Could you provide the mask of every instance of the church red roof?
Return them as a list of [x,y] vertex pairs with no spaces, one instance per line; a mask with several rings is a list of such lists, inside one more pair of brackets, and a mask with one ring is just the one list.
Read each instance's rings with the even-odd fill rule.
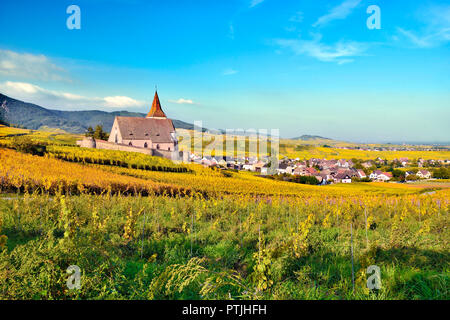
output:
[[158,95],[156,91],[155,94],[151,109],[149,113],[148,113],[146,117],[149,118],[155,118],[153,117],[160,118],[167,118],[161,107],[160,101]]
[[128,140],[150,140],[154,143],[172,143],[173,139],[172,135],[175,131],[172,120],[168,119],[140,118],[142,117],[128,117],[118,116],[114,119],[117,123],[122,138]]

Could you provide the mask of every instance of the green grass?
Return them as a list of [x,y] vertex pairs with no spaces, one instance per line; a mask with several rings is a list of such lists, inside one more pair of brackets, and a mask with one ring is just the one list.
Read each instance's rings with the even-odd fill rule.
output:
[[[449,254],[446,248],[448,241],[448,211],[443,208],[437,216],[419,217],[412,210],[394,231],[395,219],[387,211],[389,204],[383,203],[371,208],[369,214],[375,218],[376,226],[368,231],[368,248],[365,239],[364,215],[356,210],[353,215],[353,237],[355,276],[355,290],[352,289],[349,220],[332,218],[329,226],[323,226],[323,218],[330,213],[329,208],[303,203],[276,205],[227,199],[219,200],[184,199],[163,197],[156,198],[92,196],[55,197],[26,195],[14,200],[0,199],[0,210],[3,223],[0,233],[8,237],[7,245],[0,253],[0,299],[227,299],[317,299],[449,299]],[[311,212],[314,216],[309,234],[302,241],[306,246],[295,255],[292,244],[293,234]],[[73,292],[66,288],[66,270],[69,265],[78,265],[82,271],[82,288]],[[366,287],[366,267],[377,264],[381,270],[382,288],[371,293]],[[260,275],[271,281],[266,288],[258,292]],[[270,263],[262,274],[257,268],[266,257]],[[124,236],[127,224],[131,229],[130,238]],[[430,228],[422,232],[426,220]],[[134,216],[129,216],[131,208]]]

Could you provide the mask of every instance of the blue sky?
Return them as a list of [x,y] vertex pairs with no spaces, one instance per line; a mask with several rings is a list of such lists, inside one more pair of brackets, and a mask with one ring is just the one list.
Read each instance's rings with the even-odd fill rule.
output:
[[[446,1],[420,1],[338,0],[334,1],[230,0],[175,0],[153,1],[127,0],[17,1],[2,0],[0,4],[0,93],[55,109],[70,110],[88,109],[145,111],[149,110],[156,84],[164,109],[169,117],[186,121],[202,120],[206,128],[278,128],[282,137],[316,134],[344,140],[373,142],[396,141],[450,141],[450,4]],[[68,30],[66,8],[73,3],[81,8],[81,30]],[[366,22],[370,15],[366,11],[369,5],[378,5],[381,13],[381,29],[368,29]]]

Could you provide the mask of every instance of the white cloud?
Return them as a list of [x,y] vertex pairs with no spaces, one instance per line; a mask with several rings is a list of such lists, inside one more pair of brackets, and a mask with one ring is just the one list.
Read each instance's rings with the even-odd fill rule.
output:
[[353,61],[352,57],[360,56],[365,52],[367,45],[362,43],[351,41],[340,41],[332,45],[327,45],[321,42],[321,36],[317,34],[313,40],[291,39],[279,39],[275,40],[276,44],[283,48],[288,48],[298,55],[307,55],[321,61],[328,62],[335,62],[339,64],[345,64]]
[[252,8],[262,3],[263,2],[265,1],[263,0],[251,0],[249,7]]
[[190,104],[192,105],[197,103],[194,103],[194,101],[190,99],[185,99],[181,98],[177,100],[168,100],[169,102],[179,104]]
[[400,37],[395,38],[398,40],[405,39],[412,43],[415,46],[421,48],[429,48],[438,46],[449,41],[450,41],[450,5],[444,6],[433,6],[421,11],[421,19],[426,25],[418,31],[414,31],[406,30],[403,28],[398,27],[397,30]]
[[141,101],[138,101],[129,97],[123,96],[114,96],[110,97],[106,97],[102,99],[106,102],[106,106],[111,107],[137,107],[141,106],[145,103]]
[[47,108],[70,109],[105,108],[119,108],[142,107],[148,104],[144,101],[140,101],[124,96],[92,97],[88,97],[71,93],[51,90],[46,89],[30,83],[7,81],[0,84],[0,92],[10,97],[28,102],[32,102]]
[[0,49],[0,75],[11,77],[30,79],[34,79],[46,81],[70,81],[67,76],[66,71],[62,68],[53,63],[50,59],[43,55],[37,55],[26,53],[18,53],[13,51]]
[[226,76],[233,75],[237,73],[238,73],[238,71],[233,69],[227,69],[223,71],[222,75]]
[[331,9],[328,14],[325,15],[320,17],[313,25],[313,27],[318,27],[323,26],[334,20],[341,19],[345,19],[353,10],[356,7],[360,4],[361,0],[346,0],[339,5]]

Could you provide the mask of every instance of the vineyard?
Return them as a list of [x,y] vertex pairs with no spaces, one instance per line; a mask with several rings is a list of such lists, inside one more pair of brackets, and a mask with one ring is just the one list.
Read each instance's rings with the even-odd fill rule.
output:
[[[363,299],[449,299],[450,278],[449,269],[449,231],[450,191],[448,182],[407,184],[381,183],[359,183],[319,186],[304,185],[268,179],[249,173],[206,169],[198,165],[178,165],[164,159],[104,150],[87,150],[60,143],[49,143],[43,157],[0,148],[0,299]],[[77,265],[81,271],[81,288],[73,291],[67,288],[67,267]],[[380,267],[380,289],[368,289],[368,266]]]
[[171,160],[160,157],[156,157],[138,153],[130,153],[121,151],[81,148],[69,146],[58,146],[52,145],[47,148],[47,151],[50,157],[72,162],[87,163],[118,166],[121,167],[157,171],[178,172],[187,172],[188,170],[187,166],[174,164]]
[[10,150],[0,149],[0,187],[3,192],[20,192],[27,191],[54,194],[58,192],[70,195],[84,193],[100,194],[105,193],[114,194],[119,193],[131,195],[144,194],[142,195],[157,194],[165,192],[174,193],[181,192],[177,187],[166,184],[158,183],[154,183],[150,181],[129,177],[107,172],[94,168],[83,166],[79,164],[69,163],[45,157],[34,156],[20,153]]
[[[449,197],[442,195],[407,195],[400,197],[370,196],[335,199],[316,196],[286,199],[242,197],[207,199],[197,195],[189,196],[134,197],[102,195],[65,196],[59,193],[52,196],[25,193],[23,197],[0,200],[1,220],[4,248],[0,255],[0,298],[5,299],[449,299],[448,228]],[[80,290],[67,290],[66,267],[77,264],[82,271]],[[368,290],[366,284],[366,268],[376,264],[381,270],[381,290]]]

